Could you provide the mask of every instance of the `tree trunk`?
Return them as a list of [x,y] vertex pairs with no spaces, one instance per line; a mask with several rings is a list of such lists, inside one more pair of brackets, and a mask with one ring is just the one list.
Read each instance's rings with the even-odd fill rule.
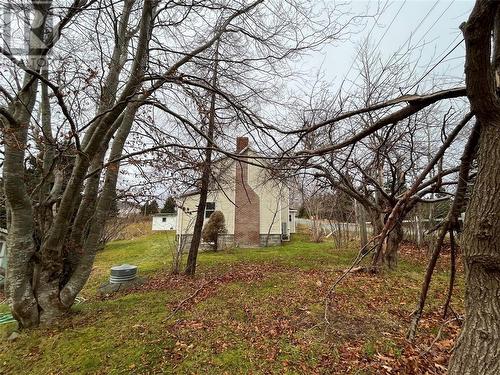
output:
[[496,1],[478,0],[466,24],[462,26],[466,47],[466,76],[467,94],[472,108],[482,127],[479,142],[478,174],[465,218],[463,238],[463,256],[466,272],[466,292],[465,297],[466,319],[449,366],[449,375],[495,375],[500,373],[500,249],[498,241],[500,236],[500,162],[500,104],[495,77],[497,66],[493,66],[491,59],[492,44],[491,35],[495,35],[495,55],[500,43],[498,39],[500,4]]
[[37,288],[35,290],[35,294],[37,299],[39,312],[39,323],[43,326],[48,326],[52,325],[60,319],[67,311],[69,306],[63,305],[60,300],[60,279],[53,276],[51,272],[46,269],[42,269],[38,274]]
[[366,222],[366,213],[365,209],[362,205],[358,204],[357,206],[358,216],[358,220],[360,231],[360,238],[361,248],[363,248],[367,245],[368,241],[367,227]]
[[466,216],[463,238],[463,252],[466,271],[466,320],[455,349],[449,372],[451,374],[500,374],[500,248],[498,243],[500,236],[500,171],[500,134],[498,130],[500,126],[499,120],[494,127],[483,128],[480,139],[480,147],[479,172]]
[[[30,121],[37,94],[37,79],[26,73],[23,87],[0,119],[4,128],[5,157],[3,175],[7,205],[11,214],[7,244],[9,248],[9,268],[6,276],[6,291],[11,304],[11,311],[23,329],[40,324],[50,325],[69,309],[84,283],[64,284],[68,278],[63,270],[68,244],[68,236],[89,164],[89,157],[93,157],[103,143],[112,136],[112,126],[127,104],[128,100],[142,83],[140,72],[144,70],[145,57],[151,31],[154,9],[154,4],[145,1],[141,18],[139,44],[130,74],[131,77],[122,91],[122,97],[117,105],[96,120],[88,130],[81,149],[72,168],[71,178],[64,183],[62,198],[53,219],[44,234],[40,244],[34,240],[35,229],[33,210],[24,175],[25,170],[24,159]],[[50,7],[50,2],[33,2],[38,11],[33,22],[32,32],[37,37],[30,40],[30,56],[36,57],[41,56],[39,43],[44,39],[45,15]],[[44,128],[50,125],[50,114],[47,110],[47,94],[43,95],[42,111]],[[29,59],[31,69],[37,72],[39,68],[38,59]],[[48,158],[44,158],[44,172],[50,165],[50,154]],[[40,191],[48,191],[40,184]],[[81,279],[89,276],[83,273]],[[123,33],[128,33],[126,26]]]
[[[207,139],[207,148],[205,152],[205,158],[202,171],[200,195],[195,223],[193,231],[193,235],[190,246],[185,273],[187,275],[194,276],[196,269],[196,265],[198,252],[201,241],[203,225],[205,217],[205,210],[210,182],[210,178],[212,167],[212,143],[215,131],[216,92],[212,90],[208,123]],[[219,42],[217,42],[215,46],[215,57],[212,81],[212,86],[215,90],[217,82],[218,62],[218,50]]]
[[[370,213],[372,228],[373,232],[372,233],[372,238],[382,233],[384,226],[383,220],[378,210],[371,210]],[[383,258],[380,254],[379,250],[376,250],[373,256],[372,263],[370,267],[372,272],[377,272],[381,265]],[[385,242],[384,244],[381,246],[385,246]]]
[[[204,172],[210,167],[204,166],[204,170],[202,176],[200,197],[198,203],[197,214],[193,230],[193,234],[190,245],[185,273],[185,274],[193,277],[196,271],[196,267],[198,251],[201,241],[202,232],[205,215],[205,209],[207,200],[209,184],[210,180],[210,169],[208,172]],[[205,163],[209,162],[206,158]]]
[[[19,91],[16,98],[8,107],[9,118],[4,117],[0,118],[4,129],[4,144],[5,154],[3,168],[4,189],[8,208],[11,214],[8,227],[9,233],[7,238],[8,256],[8,266],[6,274],[6,293],[11,302],[10,306],[13,315],[22,328],[38,325],[39,315],[37,302],[33,290],[33,285],[36,281],[33,277],[33,272],[38,261],[37,250],[33,237],[34,229],[33,207],[26,188],[24,159],[30,121],[36,99],[38,87],[38,80],[28,73],[24,74],[23,89]],[[34,37],[30,39],[29,54],[34,57],[28,61],[28,67],[38,72],[43,58],[41,52],[46,19],[51,1],[33,4],[36,10],[31,31]]]
[[419,248],[420,249],[422,245],[422,227],[421,229],[420,219],[417,212],[417,215],[415,215],[415,238],[417,246],[417,248]]
[[397,256],[400,244],[402,242],[404,233],[403,232],[403,228],[401,223],[397,222],[393,229],[389,234],[387,238],[386,247],[384,253],[384,263],[391,269],[395,269],[397,264]]
[[[101,194],[96,205],[94,215],[89,227],[88,233],[83,242],[83,251],[78,257],[77,268],[73,271],[71,279],[67,283],[61,292],[61,301],[66,305],[72,304],[78,293],[82,289],[89,277],[96,254],[99,248],[99,241],[101,237],[112,202],[115,197],[116,189],[120,167],[119,161],[107,167],[105,178]],[[123,149],[133,124],[134,118],[139,105],[131,104],[127,109],[116,134],[110,151],[109,160],[117,160],[122,154]]]

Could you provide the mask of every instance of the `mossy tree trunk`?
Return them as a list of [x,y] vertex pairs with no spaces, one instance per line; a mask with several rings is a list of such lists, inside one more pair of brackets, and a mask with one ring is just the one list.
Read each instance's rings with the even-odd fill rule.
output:
[[[94,225],[82,236],[72,236],[72,229],[81,234],[85,232],[77,226],[72,227],[75,217],[89,201],[80,197],[90,167],[102,164],[96,161],[104,152],[116,131],[127,126],[122,115],[128,103],[141,85],[153,20],[154,2],[144,2],[138,30],[138,46],[130,70],[130,79],[124,84],[118,98],[119,77],[128,55],[129,16],[136,0],[127,0],[119,20],[115,49],[118,63],[111,65],[99,109],[100,114],[88,129],[81,143],[75,133],[74,162],[66,163],[61,157],[53,168],[54,156],[50,146],[51,136],[47,135],[47,146],[43,150],[43,175],[37,189],[38,201],[35,205],[37,212],[52,214],[51,220],[38,220],[47,215],[35,215],[31,197],[28,193],[24,162],[28,141],[28,130],[37,96],[38,80],[48,83],[48,74],[40,72],[46,49],[43,41],[49,37],[45,25],[51,2],[32,2],[36,11],[31,32],[38,37],[30,39],[29,61],[32,65],[25,69],[24,86],[6,110],[2,109],[0,120],[4,126],[5,153],[4,174],[4,186],[11,217],[8,227],[9,264],[6,280],[6,292],[11,304],[11,311],[22,328],[55,323],[69,309],[89,276],[102,227]],[[47,87],[42,86],[42,120],[44,131],[48,133],[51,127]],[[102,193],[98,204],[84,207],[96,207],[96,223],[102,224],[100,218],[106,209],[107,196]],[[62,22],[67,22],[85,3],[76,1]],[[70,171],[70,175],[63,178],[57,176],[57,163],[62,168]],[[51,192],[46,185],[46,178],[55,182]],[[92,191],[96,202],[97,189],[92,190],[88,184],[87,192]],[[80,223],[87,226],[88,217]],[[71,241],[72,237],[77,239],[76,243]],[[57,25],[54,30],[61,30]]]

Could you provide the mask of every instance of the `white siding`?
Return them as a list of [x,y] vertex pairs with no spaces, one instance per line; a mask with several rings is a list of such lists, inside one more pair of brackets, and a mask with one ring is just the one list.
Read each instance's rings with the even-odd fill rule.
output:
[[152,231],[156,231],[175,230],[176,228],[177,215],[173,214],[174,215],[154,215],[152,221]]
[[[235,207],[233,203],[235,194],[234,189],[228,189],[223,192],[221,191],[209,192],[207,199],[208,202],[215,202],[215,211],[221,211],[224,215],[227,234],[234,234],[234,225]],[[196,218],[197,208],[199,200],[199,194],[186,197],[180,202],[184,210],[179,209],[178,213],[177,228],[177,234],[193,234],[194,224]],[[205,222],[209,219],[205,218]]]
[[[264,167],[248,164],[248,180],[249,184],[259,197],[260,203],[260,234],[281,234],[282,228],[282,223],[287,223],[288,232],[290,231],[289,218],[289,190],[287,186],[280,181],[272,178],[268,170]],[[234,206],[235,196],[235,183],[236,163],[231,160],[229,165],[226,163],[224,167],[226,169],[218,181],[220,185],[219,190],[210,192],[206,201],[215,202],[215,210],[221,211],[224,215],[228,234],[234,234],[235,209],[238,209]],[[184,208],[178,210],[177,222],[176,225],[177,234],[192,234],[199,200],[199,194],[180,198],[177,203]],[[257,159],[253,159],[251,163],[257,163]],[[256,155],[253,151],[251,155]]]
[[281,234],[282,210],[282,197],[287,194],[287,189],[280,181],[272,178],[268,169],[254,165],[248,165],[248,177],[250,185],[258,195],[260,200],[260,234]]

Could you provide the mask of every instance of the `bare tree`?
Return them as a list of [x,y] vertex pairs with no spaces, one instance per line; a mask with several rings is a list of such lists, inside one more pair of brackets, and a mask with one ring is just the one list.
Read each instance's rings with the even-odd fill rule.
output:
[[[212,168],[212,144],[214,137],[216,125],[216,95],[218,75],[219,53],[219,42],[215,43],[214,60],[214,65],[212,71],[212,80],[211,85],[213,90],[210,94],[210,106],[205,117],[207,121],[207,147],[204,155],[200,188],[200,195],[194,227],[193,235],[190,246],[185,273],[190,276],[194,276],[196,268],[197,257],[198,251],[202,237],[203,225],[205,218],[205,212],[210,183]],[[218,247],[216,242],[215,248]]]
[[[151,72],[152,56],[156,49],[150,47],[153,28],[174,26],[178,22],[167,14],[171,9],[158,7],[156,1],[139,2],[128,0],[118,4],[110,4],[110,8],[103,8],[94,2],[76,1],[52,32],[44,27],[48,15],[52,13],[50,2],[32,2],[35,13],[32,30],[38,37],[32,39],[27,63],[17,59],[7,49],[1,51],[16,69],[24,72],[24,85],[12,95],[6,90],[2,90],[7,106],[1,106],[0,111],[5,143],[4,183],[11,219],[9,223],[9,271],[7,277],[7,291],[13,314],[23,327],[52,323],[68,310],[89,277],[106,219],[116,193],[117,182],[124,148],[140,107],[149,104],[148,99],[169,81],[178,80],[178,70],[214,44],[221,34],[209,28],[205,30],[209,37],[196,46],[179,53],[172,53],[171,64],[158,74]],[[61,87],[54,83],[61,77],[61,71],[41,72],[39,66],[44,57],[55,45],[56,38],[78,13],[80,26],[96,25],[112,31],[99,36],[110,43],[99,44],[96,55],[103,68],[89,69],[89,75],[61,82],[70,87],[75,84],[78,88],[65,96]],[[25,155],[30,152],[29,126],[37,110],[36,102],[39,81],[43,84],[40,106],[42,117],[40,155],[42,169],[33,183],[26,180]],[[222,27],[227,29],[233,20],[254,8],[258,1],[242,8],[225,6],[212,10],[224,13]],[[68,106],[72,99],[81,99],[95,104],[95,116],[91,116],[79,106]],[[83,34],[70,33],[60,40],[74,46],[76,41]],[[66,135],[59,131],[69,124]],[[190,12],[191,7],[179,6],[182,10]],[[201,7],[210,13],[211,8]],[[154,21],[168,19],[165,23]],[[56,108],[59,116],[54,116]]]
[[[407,116],[388,124],[341,148],[309,157],[306,161],[300,160],[299,167],[309,168],[316,178],[349,196],[361,206],[371,220],[374,237],[381,233],[390,213],[406,190],[414,175],[424,168],[427,163],[426,155],[421,152],[422,135],[429,132],[434,134],[445,133],[463,114],[459,111],[444,110],[442,122],[439,118],[445,106],[433,104]],[[303,114],[304,128],[312,129],[299,137],[305,148],[317,148],[337,142],[348,134],[356,133],[356,129],[371,129],[390,115],[391,111],[389,107],[361,113],[355,118],[340,124],[334,123],[328,125],[328,117],[341,111],[343,106],[349,105],[358,108],[366,108],[376,103],[382,103],[398,93],[398,86],[410,80],[412,69],[408,59],[400,58],[398,67],[391,63],[392,58],[385,64],[378,54],[370,49],[366,43],[361,48],[358,54],[360,59],[359,68],[362,79],[358,89],[360,93],[344,99],[339,95],[334,96],[337,100],[332,101],[323,87],[319,84],[319,92],[313,94],[313,98]],[[399,245],[403,239],[403,223],[399,221],[391,230],[383,245],[382,255],[373,257],[372,271],[379,269],[383,263],[393,269],[396,265]],[[439,192],[442,188],[441,184],[434,184],[433,189]],[[321,128],[314,130],[314,124],[324,122]],[[441,170],[444,163],[440,163]]]
[[[0,114],[5,145],[4,184],[9,215],[9,271],[7,277],[7,292],[13,314],[22,327],[51,324],[68,310],[88,279],[120,178],[134,170],[152,186],[153,182],[147,175],[154,163],[146,155],[156,152],[167,155],[172,164],[170,171],[188,171],[188,176],[199,177],[189,162],[189,152],[209,154],[214,151],[237,158],[221,146],[236,128],[225,129],[218,145],[202,123],[193,121],[194,97],[208,96],[220,98],[226,123],[240,121],[247,131],[269,132],[255,109],[265,103],[275,88],[268,78],[271,73],[284,79],[291,73],[284,61],[336,39],[353,20],[333,7],[324,9],[325,13],[316,13],[317,5],[296,1],[287,3],[255,1],[248,2],[226,1],[215,4],[207,1],[163,3],[151,0],[98,1],[94,0],[75,0],[69,8],[57,8],[49,1],[32,1],[35,18],[27,17],[33,35],[25,61],[14,56],[8,48],[0,50],[11,76],[2,75]],[[225,65],[217,85],[205,79],[204,72],[214,64],[213,46],[220,41],[222,34],[227,41],[221,62]],[[48,17],[60,13],[60,21],[51,29],[45,27]],[[47,69],[40,69],[49,51],[56,57]],[[124,195],[133,191],[133,185],[122,189]],[[295,32],[299,23],[304,32],[299,35]],[[11,79],[18,83],[10,86]]]
[[[466,92],[463,88],[450,89],[427,95],[405,95],[399,99],[387,101],[338,115],[296,132],[304,135],[354,116],[390,107],[404,99],[408,105],[387,113],[364,130],[359,130],[320,148],[303,150],[297,154],[310,156],[325,155],[357,143],[381,129],[404,120],[431,105],[440,101],[467,95],[472,111],[445,134],[441,146],[434,151],[428,163],[415,175],[388,214],[383,229],[369,249],[379,258],[382,253],[383,241],[424,195],[429,193],[433,184],[444,185],[443,177],[459,172],[458,180],[449,182],[457,187],[447,219],[441,224],[437,248],[447,232],[456,229],[457,217],[464,202],[467,185],[472,179],[471,167],[477,143],[478,151],[478,162],[473,191],[467,208],[462,241],[466,275],[466,319],[450,363],[449,374],[495,374],[500,371],[498,359],[500,347],[499,288],[499,257],[496,242],[500,235],[498,215],[500,208],[497,197],[500,187],[498,183],[499,167],[495,155],[500,154],[500,139],[498,135],[498,127],[500,123],[499,74],[499,49],[500,5],[497,1],[477,0],[468,21],[462,25],[466,49]],[[470,140],[465,144],[460,167],[446,171],[438,168],[439,173],[429,178],[431,171],[442,163],[444,156],[457,139],[458,135],[465,132]],[[431,273],[440,250],[434,250],[423,289],[423,295]],[[474,116],[478,124],[471,128],[468,124]],[[364,257],[358,257],[356,262],[361,262]]]

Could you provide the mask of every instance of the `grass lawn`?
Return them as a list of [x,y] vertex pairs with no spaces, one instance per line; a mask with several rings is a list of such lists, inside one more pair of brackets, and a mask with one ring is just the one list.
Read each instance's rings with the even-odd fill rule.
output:
[[[404,251],[397,270],[379,275],[353,274],[340,284],[333,295],[328,323],[324,319],[324,300],[330,286],[349,264],[356,252],[356,243],[336,250],[331,242],[309,243],[305,235],[296,235],[292,241],[281,247],[258,249],[238,249],[216,253],[208,252],[200,254],[197,276],[193,279],[169,275],[171,234],[151,234],[132,241],[117,241],[110,244],[98,256],[90,281],[81,294],[86,300],[73,308],[73,312],[57,328],[25,331],[16,341],[2,341],[0,352],[0,374],[149,374],[153,373],[198,374],[380,374],[443,373],[458,329],[456,323],[443,324],[444,320],[440,316],[448,282],[446,256],[438,266],[417,341],[410,344],[404,339],[411,313],[415,307],[425,266],[424,256],[416,256],[416,250]],[[110,266],[127,262],[136,264],[147,281],[134,291],[102,297],[97,293],[98,286],[107,279]],[[458,279],[453,304],[455,311],[462,312],[463,279]],[[172,315],[183,299],[184,304]]]

